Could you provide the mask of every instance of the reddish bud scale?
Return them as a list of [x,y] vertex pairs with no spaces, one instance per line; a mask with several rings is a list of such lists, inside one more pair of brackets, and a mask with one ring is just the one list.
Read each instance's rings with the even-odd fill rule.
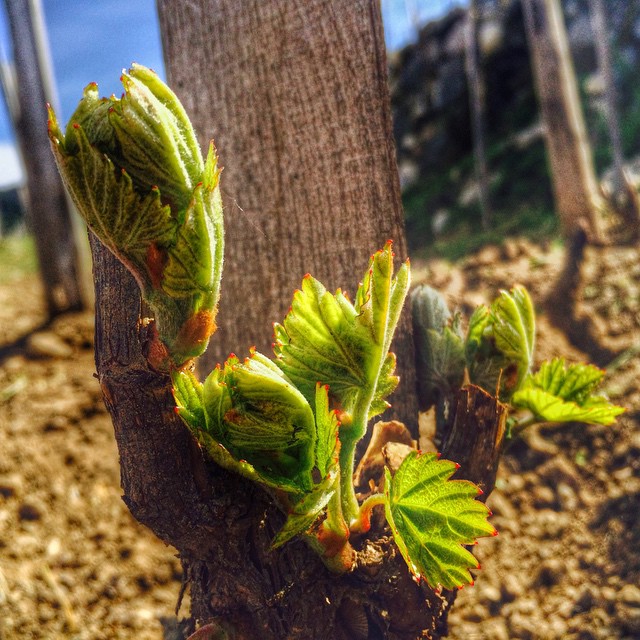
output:
[[74,129],[78,130],[80,127],[81,126],[77,123],[73,123],[73,125],[72,125]]
[[478,486],[478,491],[477,495],[479,496],[484,495],[484,491],[479,487]]
[[176,340],[176,347],[189,350],[195,346],[205,343],[217,328],[214,318],[214,312],[206,310],[201,310],[192,315],[182,326],[179,331]]
[[498,536],[499,534],[498,530],[494,529],[494,530],[491,535],[494,537]]
[[168,260],[168,256],[165,250],[161,248],[155,243],[152,242],[147,248],[146,257],[146,264],[152,284],[155,289],[160,289],[163,277],[164,268]]

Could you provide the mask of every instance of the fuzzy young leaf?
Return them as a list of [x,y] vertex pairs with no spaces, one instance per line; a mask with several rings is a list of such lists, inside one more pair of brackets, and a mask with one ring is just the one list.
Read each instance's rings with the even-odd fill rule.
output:
[[421,410],[425,410],[435,404],[439,394],[447,395],[462,384],[465,365],[464,343],[460,334],[457,319],[452,317],[442,295],[427,285],[421,285],[412,292],[413,323],[419,400]]
[[214,330],[223,256],[223,223],[217,159],[212,144],[204,163],[194,131],[177,97],[153,72],[139,65],[134,65],[121,77],[125,91],[122,98],[99,98],[97,84],[88,86],[64,133],[58,125],[53,111],[49,111],[49,135],[59,170],[79,212],[95,235],[132,273],[153,313],[161,345],[150,350],[152,365],[166,369],[174,365],[181,366],[204,351]]
[[[234,356],[230,357],[222,368],[217,366],[202,386],[188,373],[174,374],[174,385],[178,412],[216,461],[222,456],[226,467],[238,471],[235,464],[227,460],[228,455],[237,463],[249,463],[242,475],[253,469],[261,482],[288,492],[305,493],[312,488],[311,472],[314,466],[316,442],[316,429],[313,411],[303,396],[286,378],[278,367],[263,355],[254,352],[243,363]],[[204,423],[196,423],[200,415],[204,415]]]
[[339,444],[338,434],[339,424],[335,411],[329,409],[328,386],[317,384],[315,406],[317,433],[316,464],[321,476],[321,481],[313,487],[311,492],[305,495],[291,508],[284,526],[278,533],[273,542],[273,547],[279,547],[288,541],[296,535],[306,532],[321,515],[331,499],[339,488],[339,468],[338,464]]
[[330,410],[329,403],[329,390],[328,385],[317,384],[316,389],[315,411],[317,434],[316,459],[316,466],[324,479],[337,464],[340,445],[338,435],[340,423],[337,418],[335,411]]
[[624,409],[609,402],[604,396],[593,395],[606,373],[591,364],[571,364],[567,366],[564,359],[557,358],[543,363],[538,371],[526,381],[524,386],[512,396],[511,402],[514,407],[530,410],[538,419],[553,422],[567,422],[572,421],[608,425],[612,424],[617,416],[624,412]]
[[532,361],[535,336],[535,313],[528,293],[524,287],[518,286],[509,291],[503,291],[490,307],[483,305],[478,306],[470,319],[465,344],[465,355],[470,381],[491,393],[498,392],[501,397],[508,399],[514,391],[520,387],[529,374]]
[[409,284],[408,265],[403,265],[393,279],[393,256],[390,244],[374,255],[362,283],[357,292],[354,306],[339,289],[334,296],[322,284],[307,274],[294,297],[291,308],[282,325],[275,324],[275,351],[279,366],[310,402],[314,400],[316,383],[329,384],[331,397],[337,400],[342,410],[351,413],[364,397],[369,407],[368,418],[379,413],[387,406],[384,399],[395,387],[398,381],[391,370],[395,360],[388,357],[388,351]]
[[518,379],[515,385],[515,389],[520,385],[528,374],[532,363],[535,338],[535,313],[532,302],[526,289],[521,286],[516,286],[508,292],[502,291],[497,300],[491,305],[491,325],[496,346],[508,360],[514,361],[518,367]]
[[411,452],[393,477],[387,468],[385,472],[386,494],[385,512],[397,545],[412,573],[419,578],[424,578],[433,589],[440,585],[449,589],[473,582],[468,569],[477,567],[477,559],[462,546],[472,544],[477,538],[496,534],[496,529],[486,520],[490,512],[485,505],[475,499],[479,492],[478,487],[470,482],[462,480],[448,480],[458,467],[451,461],[437,459],[437,454]]
[[465,352],[467,365],[471,367],[478,351],[483,344],[485,332],[490,323],[491,315],[490,309],[485,305],[479,305],[474,311],[469,321],[465,345]]

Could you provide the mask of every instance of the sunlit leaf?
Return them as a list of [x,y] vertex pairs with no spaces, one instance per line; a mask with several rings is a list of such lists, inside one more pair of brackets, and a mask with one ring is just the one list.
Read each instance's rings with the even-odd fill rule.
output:
[[293,507],[284,525],[277,534],[272,543],[273,548],[280,547],[297,535],[304,533],[310,528],[323,513],[325,508],[337,490],[337,472],[327,477],[309,493],[302,497]]
[[393,532],[396,543],[409,568],[416,577],[423,578],[435,589],[438,585],[450,589],[473,582],[468,569],[477,567],[477,559],[463,546],[471,544],[479,537],[495,535],[495,528],[486,520],[490,512],[484,504],[475,499],[479,492],[478,487],[471,482],[449,479],[458,467],[455,463],[445,460],[439,460],[437,454],[412,452],[407,456],[394,476],[386,468],[386,516]]
[[514,361],[518,366],[518,380],[515,387],[522,383],[529,372],[533,359],[533,354],[535,339],[535,313],[532,302],[526,289],[521,286],[516,286],[508,292],[502,291],[500,295],[491,306],[491,325],[496,346],[508,360]]
[[191,374],[174,374],[174,385],[179,414],[215,459],[229,455],[237,462],[246,462],[271,486],[280,486],[288,491],[292,486],[301,492],[309,491],[312,485],[311,474],[315,462],[316,430],[314,414],[306,400],[276,365],[263,355],[252,351],[251,356],[242,362],[232,355],[222,367],[217,367],[207,378],[203,386],[197,383]]
[[338,432],[340,424],[337,418],[335,411],[330,410],[329,403],[328,386],[318,384],[316,390],[315,412],[316,418],[317,437],[316,454],[316,465],[323,479],[337,463],[339,451],[339,445]]
[[351,412],[362,398],[369,399],[369,418],[380,412],[387,406],[384,399],[398,384],[392,368],[395,361],[388,357],[388,351],[409,284],[408,266],[404,264],[393,278],[393,254],[389,243],[384,249],[374,254],[364,278],[356,294],[355,306],[339,289],[335,294],[329,293],[320,282],[308,275],[304,279],[300,290],[295,293],[291,308],[282,325],[275,324],[275,350],[278,364],[309,402],[313,402],[317,383],[328,385],[330,394],[338,403],[343,411]]
[[608,425],[612,424],[617,416],[624,412],[623,408],[610,403],[603,395],[593,395],[606,373],[591,364],[566,364],[564,359],[557,358],[542,364],[538,372],[528,378],[523,388],[516,392],[511,399],[512,405],[516,408],[528,409],[540,420],[555,422],[579,421],[587,423]]

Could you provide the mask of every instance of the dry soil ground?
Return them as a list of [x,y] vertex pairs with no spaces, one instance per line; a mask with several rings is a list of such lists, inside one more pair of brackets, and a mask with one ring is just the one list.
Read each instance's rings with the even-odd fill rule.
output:
[[[109,419],[104,409],[94,373],[91,316],[67,316],[44,328],[40,286],[35,276],[14,276],[3,280],[0,273],[0,639],[149,639],[176,638],[174,611],[181,583],[180,565],[169,548],[133,520],[120,498],[118,459]],[[501,467],[497,488],[488,501],[501,536],[482,541],[476,551],[482,564],[474,587],[462,589],[450,618],[450,637],[455,640],[596,639],[640,638],[640,426],[640,357],[629,357],[640,340],[640,257],[636,249],[589,249],[585,266],[581,311],[593,319],[603,345],[627,355],[614,364],[605,384],[612,399],[629,409],[614,428],[576,424],[535,429],[511,445]],[[539,304],[559,270],[562,250],[511,240],[502,248],[490,247],[455,267],[436,261],[415,268],[417,276],[446,292],[451,302],[464,310],[517,282],[526,284]],[[539,356],[565,355],[574,361],[589,357],[573,348],[541,317],[538,334]]]

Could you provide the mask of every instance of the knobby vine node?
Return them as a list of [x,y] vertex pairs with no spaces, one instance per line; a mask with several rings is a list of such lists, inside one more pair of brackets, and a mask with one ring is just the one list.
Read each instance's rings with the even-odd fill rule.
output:
[[[370,530],[371,510],[381,505],[401,554],[416,579],[424,578],[432,587],[454,588],[473,582],[470,572],[478,563],[465,546],[497,532],[487,520],[490,511],[476,497],[482,493],[472,482],[450,479],[459,466],[432,453],[410,452],[394,474],[385,470],[384,490],[359,502],[352,482],[356,444],[366,435],[370,421],[389,406],[387,399],[399,383],[395,357],[389,349],[411,281],[408,261],[395,272],[391,241],[372,256],[352,302],[341,290],[332,293],[310,275],[305,276],[282,323],[274,325],[273,355],[267,356],[251,348],[246,359],[232,355],[200,382],[192,372],[191,361],[203,353],[214,330],[223,258],[223,223],[217,157],[212,143],[204,161],[193,129],[177,97],[152,71],[138,64],[122,74],[123,98],[99,98],[96,84],[89,84],[64,133],[49,109],[49,137],[62,177],[88,227],[133,274],[152,313],[156,335],[149,350],[149,364],[171,374],[177,412],[208,456],[221,466],[262,486],[288,516],[273,541],[274,550],[298,535],[307,541],[329,568],[339,573],[352,569],[355,557],[351,539]],[[468,381],[496,392],[515,409],[527,409],[536,420],[583,420],[609,423],[620,410],[593,393],[603,373],[590,365],[568,365],[557,359],[531,374],[535,330],[533,306],[523,287],[502,294],[490,308],[482,306],[471,317],[464,337],[459,316],[450,314],[443,300],[432,290],[420,287],[414,295],[421,400],[444,407]]]

